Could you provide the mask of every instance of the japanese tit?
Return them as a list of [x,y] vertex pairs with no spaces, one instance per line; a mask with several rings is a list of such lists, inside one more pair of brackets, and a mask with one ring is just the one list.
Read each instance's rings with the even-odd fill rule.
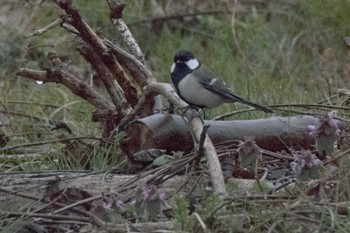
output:
[[206,67],[198,61],[190,51],[186,50],[179,50],[174,57],[174,61],[171,67],[171,79],[178,95],[186,102],[190,105],[200,108],[213,108],[219,106],[220,104],[238,102],[250,106],[268,113],[272,113],[273,111],[263,106],[247,101],[236,95],[232,91],[222,80]]

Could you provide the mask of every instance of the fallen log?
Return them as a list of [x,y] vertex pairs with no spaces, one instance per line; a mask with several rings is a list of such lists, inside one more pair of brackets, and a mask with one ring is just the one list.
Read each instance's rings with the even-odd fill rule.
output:
[[[293,149],[308,149],[312,147],[314,141],[309,135],[308,125],[314,125],[318,122],[318,118],[311,116],[295,116],[291,117],[273,117],[261,119],[249,120],[217,121],[205,121],[204,124],[210,126],[207,132],[215,146],[222,145],[226,142],[229,143],[233,140],[244,140],[244,138],[249,136],[254,138],[258,146],[264,149],[272,151],[277,151]],[[136,120],[129,125],[126,130],[127,137],[121,141],[121,148],[127,155],[131,155],[139,151],[152,148],[157,149],[164,149],[170,151],[183,151],[187,152],[193,150],[193,140],[189,130],[182,117],[178,115],[164,114],[157,114]]]
[[[1,183],[0,194],[0,211],[17,211],[24,206],[32,206],[36,204],[40,206],[45,204],[37,201],[54,195],[52,186],[57,186],[59,190],[75,189],[75,193],[87,192],[92,196],[97,196],[96,201],[101,194],[116,193],[122,196],[126,193],[128,196],[137,184],[149,180],[154,175],[149,175],[144,177],[140,174],[136,175],[123,175],[111,174],[107,176],[104,174],[97,174],[85,172],[47,171],[48,172],[41,172],[2,174],[0,179]],[[165,192],[167,197],[177,194],[187,196],[190,191],[193,191],[193,187],[198,184],[198,178],[194,176],[190,178],[186,176],[177,175],[172,177],[165,181],[160,185]],[[239,188],[237,189],[241,195],[252,190],[254,180],[235,179]],[[81,200],[85,199],[82,196]]]

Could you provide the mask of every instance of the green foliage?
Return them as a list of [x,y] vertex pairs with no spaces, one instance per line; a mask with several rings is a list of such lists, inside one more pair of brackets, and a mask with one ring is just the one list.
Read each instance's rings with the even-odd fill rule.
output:
[[175,226],[176,226],[178,230],[191,232],[192,226],[193,228],[193,222],[189,215],[188,214],[188,203],[186,199],[182,196],[176,196],[174,200],[173,208],[174,212]]
[[236,192],[239,187],[239,182],[235,179],[231,178],[230,177],[226,183],[226,188],[229,195],[231,194],[232,195]]

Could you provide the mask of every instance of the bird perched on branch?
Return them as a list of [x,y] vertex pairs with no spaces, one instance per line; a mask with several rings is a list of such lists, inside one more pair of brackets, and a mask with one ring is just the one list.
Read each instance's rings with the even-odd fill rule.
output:
[[221,79],[196,59],[191,51],[185,50],[179,50],[174,57],[174,61],[171,67],[171,78],[178,95],[186,102],[190,105],[200,108],[213,108],[219,106],[220,104],[238,102],[268,113],[272,113],[273,111],[263,106],[247,101],[236,95],[233,92]]

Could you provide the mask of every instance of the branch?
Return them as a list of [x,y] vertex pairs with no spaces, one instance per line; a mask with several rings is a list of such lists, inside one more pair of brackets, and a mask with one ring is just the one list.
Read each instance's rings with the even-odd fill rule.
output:
[[[112,52],[123,67],[132,75],[135,80],[141,87],[145,87],[149,84],[151,85],[157,81],[150,70],[143,64],[133,56],[126,52],[122,49],[114,44],[110,41],[104,38],[103,41],[106,45]],[[148,115],[160,112],[163,106],[160,96],[155,96],[151,98],[144,99],[138,103],[142,102],[143,106],[140,111],[136,110],[140,113],[143,113],[143,115]],[[153,111],[151,110],[153,105]],[[127,118],[131,118],[128,115]],[[144,92],[144,97],[146,95]]]
[[90,218],[86,217],[79,217],[63,215],[57,215],[38,213],[34,213],[16,212],[10,212],[1,210],[0,214],[7,215],[7,217],[24,217],[24,216],[28,217],[43,218],[47,218],[57,220],[69,220],[83,222],[89,222],[93,223]]
[[100,56],[102,60],[116,79],[121,87],[124,91],[125,96],[128,102],[133,106],[137,104],[138,100],[137,92],[135,88],[131,84],[122,68],[116,59],[113,55],[109,53],[107,48],[95,32],[90,27],[81,17],[78,11],[72,4],[72,0],[57,0],[58,6],[65,11],[67,15],[63,17],[64,21],[72,25],[79,33],[82,39],[94,49],[96,53]]
[[101,59],[88,45],[84,44],[82,45],[77,47],[77,49],[92,66],[98,75],[98,76],[102,81],[114,104],[118,110],[126,109],[125,108],[125,106],[127,106],[126,100],[125,100],[123,91]]
[[61,24],[63,22],[62,19],[57,19],[48,25],[41,29],[34,30],[31,34],[25,36],[25,38],[41,35],[45,33],[56,26]]
[[139,46],[136,41],[128,27],[122,18],[122,13],[126,5],[127,4],[122,4],[117,0],[107,0],[108,3],[110,8],[110,18],[112,23],[115,27],[122,37],[130,52],[143,64],[145,64],[145,59],[140,47]]
[[[217,121],[206,120],[203,124],[209,125],[208,134],[216,146],[223,145],[231,145],[234,140],[243,140],[248,136],[254,137],[257,145],[262,148],[271,151],[277,151],[288,150],[291,148],[298,150],[312,148],[315,141],[309,135],[308,125],[315,125],[318,121],[318,117],[308,116],[296,116],[294,117],[272,117],[263,119],[247,120]],[[170,151],[183,151],[190,152],[193,148],[193,142],[190,131],[180,116],[167,114],[157,114],[137,120],[130,124],[126,131],[130,145],[130,151],[125,143],[122,149],[125,153],[132,154],[138,151],[151,148],[158,149],[164,149]],[[147,141],[139,141],[143,138],[147,138]],[[143,135],[149,135],[146,137]],[[181,140],[176,139],[181,138]]]
[[91,87],[67,72],[62,71],[41,71],[24,68],[20,68],[16,73],[17,75],[28,78],[33,80],[47,82],[60,83],[68,88],[75,94],[79,96],[84,99],[96,108],[113,109],[113,106]]
[[127,125],[139,115],[142,115],[142,110],[143,112],[144,107],[148,101],[153,99],[155,97],[156,93],[152,92],[147,87],[145,91],[144,89],[143,95],[138,103],[129,114],[124,117],[120,122],[118,126],[118,131],[123,131]]
[[142,87],[144,87],[148,82],[152,81],[156,81],[151,71],[143,64],[133,56],[126,52],[124,50],[107,39],[101,39],[104,43],[111,51],[115,56],[120,63],[134,78],[137,83]]
[[[126,67],[133,76],[142,88],[144,86],[142,81],[146,81],[146,82],[150,81],[152,82],[156,81],[152,74],[145,65],[145,59],[142,51],[132,34],[128,27],[122,18],[122,13],[126,5],[121,3],[117,0],[107,0],[110,8],[110,18],[112,23],[120,34],[132,55],[134,56],[129,56],[136,60],[140,62],[142,66],[138,65],[138,67],[147,76],[145,80],[140,80],[140,77],[136,71],[135,73],[132,67],[138,62],[133,62],[130,66],[128,63],[130,62],[124,62],[124,59],[121,59],[114,53],[117,57],[117,60],[122,63],[123,67]],[[153,98],[144,103],[144,109],[143,113],[148,114],[146,115],[153,114],[158,112],[162,109],[163,105],[160,96],[154,96]],[[132,59],[128,59],[129,61]]]
[[[224,179],[222,172],[221,167],[216,151],[210,138],[206,135],[204,142],[203,148],[204,154],[208,161],[209,170],[214,192],[217,194],[223,195],[227,195]],[[173,88],[169,84],[159,83],[154,83],[153,85],[149,85],[149,88],[157,93],[162,94],[168,101],[172,103],[179,108],[189,106],[184,102],[180,98],[175,92]],[[190,108],[186,108],[188,109],[184,112],[184,116],[188,119],[188,125],[196,141],[196,142],[200,142],[201,134],[203,131],[203,123],[202,119],[198,116],[198,112],[195,110]]]

